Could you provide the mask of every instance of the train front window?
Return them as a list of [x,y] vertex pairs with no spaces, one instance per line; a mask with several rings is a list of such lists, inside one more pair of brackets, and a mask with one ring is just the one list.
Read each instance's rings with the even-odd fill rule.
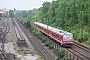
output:
[[66,34],[68,35],[64,35],[64,40],[72,40],[72,34]]

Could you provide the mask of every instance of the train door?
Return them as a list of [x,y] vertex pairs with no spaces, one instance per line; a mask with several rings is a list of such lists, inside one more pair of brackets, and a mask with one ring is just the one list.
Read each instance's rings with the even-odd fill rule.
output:
[[60,36],[60,41],[64,40],[63,39],[63,36],[61,34]]

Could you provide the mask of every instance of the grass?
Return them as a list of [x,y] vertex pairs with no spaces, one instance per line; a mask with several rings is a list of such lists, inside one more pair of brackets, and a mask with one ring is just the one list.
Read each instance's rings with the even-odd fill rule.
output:
[[11,40],[12,33],[10,32],[9,32],[6,38],[7,38],[8,42],[13,42],[12,38]]
[[37,60],[45,60],[40,56],[38,54],[38,58],[35,59]]

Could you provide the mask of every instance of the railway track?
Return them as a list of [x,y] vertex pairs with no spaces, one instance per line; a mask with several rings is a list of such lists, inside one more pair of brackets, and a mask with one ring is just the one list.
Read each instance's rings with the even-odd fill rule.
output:
[[[70,57],[72,60],[90,60],[90,48],[88,48],[78,43],[75,42],[71,48],[65,48],[66,50],[68,50],[68,52],[70,52],[71,54],[70,54]],[[43,35],[43,38],[47,39],[51,43],[54,45],[54,44],[57,45],[58,47],[56,47],[58,49],[58,47],[60,48],[64,48],[60,46],[60,44],[56,43],[55,41],[50,39],[50,38],[47,38],[47,36]],[[74,55],[72,56],[72,54]],[[76,57],[73,56],[76,56]],[[73,57],[73,58],[72,58]],[[77,57],[77,58],[76,58]]]
[[[73,46],[70,48],[77,53],[78,53],[79,56],[77,57],[81,56],[82,58],[82,60],[90,60],[90,48],[88,48],[80,44],[75,42]],[[70,49],[69,48],[69,50],[70,50]]]
[[[44,45],[39,44],[42,42],[36,41],[32,41],[34,45],[37,49],[38,53],[39,51],[42,56],[43,54],[43,58],[45,58],[45,60],[55,60],[53,56],[42,46]],[[34,40],[37,38],[33,37],[31,37],[35,39]],[[46,55],[46,53],[47,53],[47,54]]]
[[[75,56],[77,57],[77,60],[90,60],[90,48],[88,48],[80,44],[75,42],[71,48],[65,48],[67,50]],[[51,38],[47,38],[47,36],[43,35],[44,38],[48,40],[49,40],[49,43],[50,41],[53,45],[56,44],[57,44],[59,48],[63,48],[64,47],[59,46],[61,45],[55,42],[56,41],[49,39]],[[74,57],[73,60],[76,60]],[[71,59],[71,56],[70,57]]]
[[[71,48],[65,48],[75,56],[77,57],[77,60],[90,60],[90,48],[88,48],[80,44],[75,42]],[[75,58],[72,59],[75,60]],[[71,59],[71,56],[70,57]]]
[[28,47],[28,44],[25,36],[22,30],[15,20],[13,18],[14,28],[16,34],[17,40],[16,42],[19,47],[21,46],[26,47]]
[[[5,37],[7,33],[8,33],[10,28],[9,25],[9,20],[8,19],[4,20],[6,21],[5,24],[4,32],[3,30],[2,33],[0,37],[1,39],[2,37],[2,41],[1,44],[2,42],[1,48],[3,49],[0,50],[3,56],[8,60],[10,60],[5,51],[4,50]],[[1,26],[3,23],[2,21],[2,23]]]
[[36,51],[38,51],[39,54],[46,60],[56,60],[54,55],[51,54],[51,52],[49,52],[49,50],[45,48],[44,44],[43,46],[40,40],[38,39],[36,38],[38,37],[36,37],[31,33],[27,30],[25,28],[22,24],[17,21],[17,22],[25,34],[28,38],[30,42],[33,46]]
[[[71,58],[73,60],[90,60],[90,48],[88,48],[80,44],[75,42],[71,48],[66,48],[67,51],[70,52],[69,58]],[[55,43],[50,40],[52,39],[49,39],[54,46],[54,44],[58,45],[58,47],[62,48],[60,45],[55,42]],[[32,37],[31,35],[30,37]],[[32,28],[33,28],[33,27],[32,26]],[[27,32],[27,34],[28,34],[28,33]],[[56,46],[56,48],[57,48],[57,47]],[[72,57],[72,55],[73,55],[73,56]]]

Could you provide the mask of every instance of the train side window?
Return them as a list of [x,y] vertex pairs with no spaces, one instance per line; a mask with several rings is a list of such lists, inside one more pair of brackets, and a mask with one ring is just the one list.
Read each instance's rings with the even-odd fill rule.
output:
[[56,36],[56,33],[53,34]]
[[46,29],[47,33],[48,32],[50,31]]
[[58,37],[58,35],[56,34],[54,35]]
[[53,31],[52,34],[53,35],[54,35]]
[[55,33],[52,32],[52,35],[55,36]]
[[59,35],[58,36],[59,38]]
[[60,36],[60,40],[62,40],[62,36]]

